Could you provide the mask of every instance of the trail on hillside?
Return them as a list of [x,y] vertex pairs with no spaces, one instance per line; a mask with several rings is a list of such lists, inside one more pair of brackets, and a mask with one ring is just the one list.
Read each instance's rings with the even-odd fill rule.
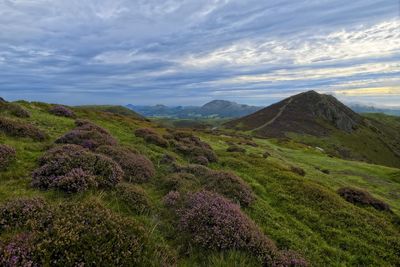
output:
[[294,99],[290,98],[288,102],[283,106],[280,109],[276,116],[266,123],[258,127],[253,129],[252,131],[256,131],[261,129],[265,127],[270,125],[271,124],[281,116],[287,107],[292,101]]

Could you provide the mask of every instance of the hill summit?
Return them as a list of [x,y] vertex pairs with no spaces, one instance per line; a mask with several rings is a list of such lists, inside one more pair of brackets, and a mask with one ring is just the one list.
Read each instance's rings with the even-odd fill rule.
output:
[[332,96],[318,93],[314,91],[308,91],[290,97],[252,114],[227,123],[227,127],[245,130],[252,131],[258,135],[268,137],[283,137],[285,133],[290,132],[320,136],[327,135],[334,128],[350,133],[361,126],[364,122],[363,118]]

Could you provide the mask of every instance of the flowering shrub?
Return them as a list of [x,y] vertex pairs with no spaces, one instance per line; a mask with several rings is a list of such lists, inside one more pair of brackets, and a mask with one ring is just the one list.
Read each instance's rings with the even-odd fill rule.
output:
[[23,123],[5,118],[4,117],[0,117],[0,131],[7,135],[14,137],[27,137],[31,138],[36,141],[42,141],[46,139],[46,134],[34,126],[26,123]]
[[82,120],[77,120],[76,123],[77,127],[63,136],[56,140],[56,143],[63,144],[75,144],[80,145],[86,148],[93,150],[102,145],[109,145],[114,146],[118,143],[111,135],[108,131],[90,122]]
[[142,137],[147,143],[151,143],[161,147],[168,147],[170,143],[153,130],[148,128],[140,128],[142,129],[138,129],[135,131],[135,135],[138,137]]
[[245,153],[246,151],[247,150],[243,148],[235,145],[231,145],[233,146],[230,146],[227,148],[227,152],[234,152]]
[[193,157],[203,156],[207,158],[209,162],[216,162],[218,159],[216,155],[212,149],[210,145],[202,141],[197,137],[190,133],[184,132],[176,132],[171,134],[172,139],[170,143],[174,146],[175,150],[187,156]]
[[192,163],[198,164],[200,165],[207,166],[209,163],[208,159],[206,157],[202,156],[198,156],[192,159]]
[[352,188],[345,187],[338,190],[338,194],[347,201],[354,204],[357,204],[365,206],[371,206],[376,209],[378,210],[385,211],[390,211],[390,206],[386,203],[372,196],[369,192],[353,188]]
[[170,164],[175,162],[176,160],[177,159],[173,156],[169,154],[164,154],[161,159],[160,162],[162,164]]
[[293,251],[289,250],[282,250],[284,251],[280,251],[278,255],[274,261],[274,266],[281,267],[306,267],[308,266],[308,262],[299,254]]
[[189,173],[174,173],[167,176],[163,179],[163,187],[168,191],[187,191],[194,190],[200,186],[200,182],[198,178],[195,176]]
[[103,155],[93,153],[77,145],[62,145],[54,148],[48,151],[39,161],[40,166],[33,174],[32,186],[43,189],[56,188],[69,193],[83,191],[92,186],[109,187],[115,186],[122,178],[124,173],[118,164],[111,159]]
[[96,177],[91,173],[80,168],[76,168],[69,171],[65,176],[58,176],[49,186],[58,189],[67,193],[75,193],[85,191],[90,188],[97,186]]
[[43,222],[47,216],[48,208],[44,199],[35,197],[36,198],[18,198],[8,201],[4,203],[0,206],[0,231],[7,230],[12,228],[31,227],[38,226],[37,223],[39,222]]
[[273,258],[277,254],[277,249],[273,242],[268,239],[251,220],[240,209],[237,205],[217,194],[205,191],[201,191],[188,196],[180,213],[179,229],[188,236],[188,241],[207,249],[220,250],[228,250],[232,249],[245,250],[254,253],[266,262],[271,263]]
[[203,183],[206,189],[209,190],[214,191],[227,197],[234,201],[234,202],[239,203],[244,206],[248,206],[254,201],[255,197],[251,189],[241,178],[234,174],[229,172],[219,171],[212,171],[203,178]]
[[15,267],[21,266],[28,267],[36,267],[41,266],[34,261],[34,242],[32,234],[24,233],[15,235],[12,239],[7,242],[0,244],[0,266]]
[[4,111],[14,116],[22,118],[29,118],[30,116],[30,114],[26,109],[19,105],[14,103],[1,103],[0,101],[0,111]]
[[56,105],[52,107],[51,107],[49,111],[52,114],[58,116],[73,118],[75,117],[75,113],[73,111],[66,107],[61,105]]
[[0,170],[2,170],[8,167],[11,162],[15,160],[16,156],[16,151],[15,149],[11,147],[6,145],[0,144]]
[[153,163],[146,157],[142,155],[136,154],[128,149],[119,147],[107,146],[100,146],[95,152],[108,156],[118,163],[125,172],[125,180],[132,182],[137,182],[139,183],[147,181],[155,175],[155,169]]
[[122,184],[117,184],[116,189],[118,196],[130,209],[136,213],[140,214],[148,212],[151,210],[151,203],[144,189],[138,185],[134,185],[122,183]]
[[177,191],[171,191],[166,195],[164,196],[163,201],[164,205],[170,208],[172,208],[176,207],[179,202],[180,202],[181,198],[181,196],[179,192]]

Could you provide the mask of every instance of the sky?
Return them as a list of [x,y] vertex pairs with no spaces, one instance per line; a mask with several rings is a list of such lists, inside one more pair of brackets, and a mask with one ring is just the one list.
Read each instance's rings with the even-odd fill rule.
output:
[[346,103],[360,103],[384,107],[400,107],[400,0],[180,0],[0,0],[0,96],[9,100],[19,99],[76,105],[88,104],[185,105],[200,105],[214,99],[224,99],[248,104],[264,106],[300,92],[310,90],[332,94]]

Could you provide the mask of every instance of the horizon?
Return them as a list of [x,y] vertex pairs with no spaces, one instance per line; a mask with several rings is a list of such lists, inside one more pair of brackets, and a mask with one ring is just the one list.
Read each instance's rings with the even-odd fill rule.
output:
[[266,3],[254,0],[244,3],[237,0],[177,1],[133,1],[121,0],[112,2],[103,0],[65,1],[42,0],[38,1],[15,0],[1,2],[0,32],[0,96],[12,101],[21,99],[31,101],[51,102],[69,105],[114,104],[122,105],[133,104],[137,105],[198,106],[216,99],[221,99],[254,106],[266,106],[303,91],[314,90],[320,93],[332,94],[344,103],[355,103],[382,108],[398,108],[400,101],[400,6],[397,0],[320,1],[314,0],[305,3],[277,0]]

